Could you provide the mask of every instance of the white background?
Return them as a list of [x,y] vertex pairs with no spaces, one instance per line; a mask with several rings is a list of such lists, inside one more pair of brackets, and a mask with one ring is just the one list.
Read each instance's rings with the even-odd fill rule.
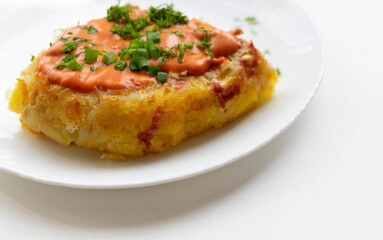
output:
[[[235,163],[210,173],[183,181],[151,187],[121,190],[86,190],[57,187],[28,181],[5,173],[0,173],[0,239],[232,239],[383,239],[383,126],[383,59],[383,6],[379,0],[354,1],[350,0],[296,0],[318,25],[323,34],[327,57],[327,68],[323,82],[310,105],[290,128],[276,139],[255,153]],[[0,45],[7,41],[7,36],[12,36],[40,20],[76,6],[76,1],[0,1]],[[86,1],[79,5],[96,4],[97,1]]]

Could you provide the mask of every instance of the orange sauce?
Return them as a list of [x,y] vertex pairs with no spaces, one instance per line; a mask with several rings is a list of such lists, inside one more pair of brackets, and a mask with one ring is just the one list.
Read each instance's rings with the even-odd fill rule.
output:
[[[131,71],[129,67],[122,71],[118,71],[114,69],[114,64],[108,66],[103,63],[101,54],[98,59],[94,64],[84,64],[83,70],[79,71],[73,71],[69,69],[54,69],[54,66],[60,62],[67,55],[61,51],[64,46],[64,42],[60,41],[56,41],[42,56],[37,69],[38,75],[47,77],[51,83],[60,85],[81,92],[88,92],[97,89],[107,90],[108,89],[132,89],[144,87],[156,83],[156,79],[145,71]],[[212,58],[203,53],[207,49],[202,49],[194,45],[194,48],[187,49],[193,53],[185,53],[182,63],[178,63],[176,58],[166,60],[166,64],[161,65],[161,70],[170,73],[185,73],[188,75],[201,75],[213,67],[223,63],[225,59],[240,48],[240,41],[232,32],[228,32],[217,29],[198,20],[192,18],[187,25],[176,25],[162,30],[161,34],[161,41],[157,44],[167,50],[181,42],[198,42],[202,41],[204,33],[201,31],[193,31],[199,27],[204,27],[204,29],[211,30],[211,35],[212,51],[216,58]],[[105,18],[89,21],[87,26],[93,25],[99,32],[92,34],[88,34],[84,28],[78,27],[69,28],[65,30],[61,37],[65,38],[70,37],[68,41],[74,36],[88,39],[97,44],[94,49],[112,52],[117,56],[121,49],[129,46],[129,40],[125,40],[110,31],[111,26],[116,22],[108,22]],[[78,48],[70,53],[79,55],[76,60],[80,64],[84,63],[84,45],[92,46],[86,42],[78,42]],[[184,38],[171,33],[174,29],[184,33]],[[149,60],[148,62],[153,65],[158,65],[158,60]],[[90,70],[91,65],[97,69],[94,72]]]

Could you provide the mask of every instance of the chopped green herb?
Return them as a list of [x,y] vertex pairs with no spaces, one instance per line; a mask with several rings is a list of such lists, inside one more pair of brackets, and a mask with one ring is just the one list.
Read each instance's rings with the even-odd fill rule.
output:
[[147,61],[147,58],[143,57],[138,57],[133,59],[137,64],[140,69],[141,70],[146,69],[149,65]]
[[69,36],[70,35],[74,34],[72,32],[68,32]]
[[129,63],[130,69],[134,71],[137,70],[143,70],[148,69],[149,65],[150,66],[148,62],[147,63],[147,58],[143,57],[135,57],[137,58],[132,58],[130,62]]
[[79,64],[76,60],[76,59],[78,55],[70,55],[70,54],[63,58],[61,62],[55,65],[54,69],[62,69],[67,68],[71,70],[78,71],[76,70],[81,70],[83,69],[83,65]]
[[141,16],[136,19],[132,20],[131,23],[134,27],[136,31],[140,31],[142,30],[146,27],[150,25],[150,23],[148,21],[147,16]]
[[193,30],[193,31],[197,32],[198,31],[202,31],[204,32],[204,36],[202,41],[197,43],[197,46],[203,48],[207,48],[207,51],[204,51],[204,55],[205,54],[213,58],[214,58],[214,54],[212,53],[211,44],[212,46],[211,41],[210,43],[212,37],[211,30],[207,30],[203,28],[205,27],[201,27]]
[[[66,65],[65,64],[71,60],[76,58],[78,56],[74,55],[67,55],[67,56],[63,58],[61,62],[55,65],[54,69],[61,69],[66,68]],[[51,62],[53,63],[52,59]]]
[[87,26],[86,29],[87,33],[90,34],[94,34],[98,32],[99,32],[96,28],[91,25],[89,26]]
[[157,81],[161,83],[162,83],[166,82],[168,75],[167,73],[163,72],[158,72],[157,75]]
[[259,34],[254,30],[249,31],[254,35],[255,35]]
[[114,69],[118,71],[122,71],[125,70],[126,66],[127,68],[127,63],[125,61],[119,60],[118,60],[114,66]]
[[211,43],[203,41],[201,42],[197,42],[197,46],[199,47],[203,47],[201,48],[206,47],[210,47],[211,45]]
[[164,64],[166,63],[165,59],[172,58],[173,58],[177,57],[177,53],[172,51],[174,48],[173,46],[173,49],[169,50],[163,50],[163,51],[160,58],[159,57],[160,61],[160,64]]
[[153,23],[159,28],[166,28],[172,26],[176,24],[185,24],[188,22],[188,18],[180,12],[174,10],[173,5],[167,5],[161,8],[159,7],[150,7],[149,11],[146,16],[142,16],[136,19],[131,19],[130,14],[135,7],[129,4],[121,6],[118,4],[110,7],[107,11],[107,15],[106,19],[109,21],[113,21],[119,23],[124,23],[131,24],[136,31],[140,31],[150,24],[147,20],[149,16],[149,21]]
[[131,50],[129,48],[125,47],[123,47],[119,53],[120,60],[121,59],[126,59],[130,57],[131,55]]
[[255,17],[246,17],[245,20],[246,21],[250,24],[252,25],[256,25],[259,24],[259,23]]
[[[192,48],[194,46],[194,42],[190,42],[192,43],[184,43],[185,47],[188,48]],[[181,41],[181,43],[182,43],[182,42]]]
[[49,45],[52,46],[52,43],[50,41]]
[[102,60],[106,65],[110,65],[116,62],[117,60],[117,56],[112,53],[113,52],[109,52],[103,55],[105,56],[103,56]]
[[165,57],[160,57],[160,62],[159,60],[160,64],[166,64]]
[[159,59],[160,59],[160,64],[164,64],[166,63],[165,59],[172,58],[177,58],[178,62],[181,63],[186,52],[187,53],[193,53],[186,49],[191,48],[194,46],[194,42],[190,43],[188,43],[180,42],[180,43],[174,46],[169,50],[165,50],[161,49],[162,51],[162,52]]
[[184,37],[185,36],[184,33],[179,30],[174,30],[170,32],[173,34],[174,34],[179,37]]
[[70,61],[66,63],[66,67],[71,70],[76,71],[82,70],[83,69],[83,65],[79,64],[76,60],[77,59],[74,59],[70,60]]
[[88,42],[89,44],[96,45],[100,45],[98,44],[97,44],[91,41],[91,39],[84,38],[80,37],[73,37],[74,42],[75,40],[79,40],[81,42]]
[[133,71],[141,70],[140,69],[138,65],[137,62],[133,61],[130,61],[129,64],[130,69]]
[[206,55],[211,56],[209,57],[214,58],[215,57],[213,53],[210,51],[204,51],[203,53]]
[[269,55],[270,54],[270,50],[265,50],[263,53],[263,55]]
[[118,35],[124,39],[129,39],[129,38],[133,39],[138,38],[142,36],[139,32],[151,24],[148,21],[147,16],[141,16],[135,19],[131,19],[129,14],[134,7],[129,4],[122,6],[116,5],[109,8],[107,12],[107,21],[113,21],[119,23],[126,23],[126,25],[122,27],[122,26],[113,25],[110,30],[113,33]]
[[[107,12],[107,20],[116,22],[117,24],[112,26],[110,31],[124,39],[131,39],[129,47],[123,47],[119,53],[120,60],[115,63],[115,69],[119,70],[120,66],[127,64],[124,60],[129,60],[129,66],[132,71],[147,70],[152,76],[156,76],[159,82],[165,82],[167,78],[167,73],[160,72],[160,65],[155,66],[148,64],[148,59],[159,59],[160,64],[164,64],[166,59],[173,58],[177,58],[178,62],[181,63],[186,53],[192,53],[188,49],[193,48],[194,43],[186,43],[182,42],[165,51],[162,47],[155,44],[161,41],[160,30],[163,28],[167,28],[177,24],[188,24],[188,18],[178,11],[174,10],[173,5],[162,5],[158,7],[150,7],[149,12],[137,18],[133,19],[130,14],[133,12],[135,7],[129,4],[122,6],[118,4],[109,8]],[[208,47],[206,54],[212,55],[210,47],[212,43],[208,43],[211,37],[210,31],[206,31],[205,42],[204,46]],[[171,33],[183,38],[186,35],[178,30],[172,31]],[[103,62],[109,65],[107,60],[109,53],[105,53],[103,57]],[[153,29],[144,32],[145,28],[151,24],[155,25]],[[146,35],[146,40],[138,39]]]
[[130,54],[132,58],[136,58],[141,57],[148,58],[148,51],[144,48],[133,48],[135,49],[130,49]]
[[90,69],[93,73],[94,72],[96,71],[96,68],[93,66],[91,66]]
[[138,38],[142,36],[139,32],[135,30],[132,24],[127,24],[123,27],[117,26],[118,25],[113,25],[110,30],[111,32],[120,36],[121,38],[126,39],[132,38],[133,39]]
[[157,43],[161,41],[160,34],[160,32],[155,30],[150,30],[152,31],[146,31],[146,35],[147,41],[154,41],[152,42]]
[[84,47],[85,49],[85,53],[84,62],[88,64],[90,64],[96,62],[99,54],[100,54],[100,51],[94,49],[86,45]]
[[33,55],[31,55],[31,60],[30,60],[32,63],[35,58],[35,56]]
[[157,74],[160,70],[160,66],[158,64],[157,66],[149,65],[148,68],[148,73],[149,71],[150,75],[155,76],[157,76]]
[[188,18],[180,12],[179,11],[175,11],[174,8],[173,4],[169,4],[171,5],[165,5],[165,7],[159,8],[162,6],[156,7],[150,7],[149,10],[148,14],[150,21],[154,23],[158,28],[167,28],[177,24],[187,24],[188,22]]
[[192,31],[196,32],[205,30],[204,27],[199,27],[197,28],[196,28]]
[[118,4],[110,7],[107,11],[107,15],[106,19],[109,21],[112,21],[120,23],[124,22],[126,23],[130,21],[130,17],[129,14],[131,11],[132,6],[129,4],[127,4],[123,6],[119,6],[119,2]]
[[155,45],[153,41],[149,41],[145,42],[145,47],[147,50],[149,54],[149,58],[156,59],[160,58],[161,57],[161,53],[163,50],[161,46]]
[[131,40],[129,46],[129,48],[139,48],[144,47],[144,41],[139,39],[133,39],[135,40]]
[[276,69],[276,71],[279,77],[281,74],[282,74],[278,66]]
[[155,45],[153,41],[145,41],[138,39],[134,39],[136,40],[131,40],[129,47],[130,48],[123,47],[119,53],[120,59],[134,58],[139,57],[144,57],[150,59],[157,59],[161,57],[162,47]]
[[62,50],[62,52],[67,53],[71,52],[72,51],[77,49],[77,42],[73,41],[67,41],[66,43],[65,41],[65,46]]
[[194,42],[190,43],[188,43],[180,42],[180,43],[176,45],[171,49],[174,49],[177,59],[179,63],[182,63],[183,58],[185,53],[190,51],[186,50],[189,48],[192,48],[194,46]]
[[66,41],[70,38],[69,37],[65,38],[62,37],[58,40],[63,42],[65,42],[63,43],[68,42]]

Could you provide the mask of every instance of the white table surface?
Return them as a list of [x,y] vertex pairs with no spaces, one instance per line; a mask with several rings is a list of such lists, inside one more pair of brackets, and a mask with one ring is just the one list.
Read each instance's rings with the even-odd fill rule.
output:
[[[327,68],[323,82],[310,105],[290,128],[276,139],[255,153],[235,163],[210,173],[187,180],[151,187],[120,190],[88,190],[57,187],[33,182],[0,172],[0,239],[202,239],[383,239],[383,128],[383,27],[382,2],[377,0],[358,1],[354,0],[296,0],[307,12],[317,24],[323,33],[327,56]],[[35,22],[63,10],[70,9],[77,1],[42,1],[0,0],[0,45],[7,41],[7,37],[27,28]],[[11,21],[22,18],[26,21]]]

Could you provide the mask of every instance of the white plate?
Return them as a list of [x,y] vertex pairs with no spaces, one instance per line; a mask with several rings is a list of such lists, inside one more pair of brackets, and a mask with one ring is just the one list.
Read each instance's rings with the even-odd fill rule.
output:
[[[54,29],[77,24],[77,19],[84,23],[93,18],[105,16],[107,5],[83,11],[64,13],[41,21],[16,38],[5,43],[0,51],[0,96],[0,169],[25,178],[50,184],[82,188],[125,188],[152,185],[183,179],[216,169],[243,157],[258,149],[286,129],[306,106],[319,86],[324,70],[324,56],[322,42],[313,24],[301,9],[289,1],[281,0],[254,0],[250,1],[240,0],[226,2],[200,0],[175,3],[177,8],[191,16],[200,18],[221,28],[228,30],[240,25],[245,32],[244,38],[254,40],[255,46],[262,51],[268,49],[272,54],[266,57],[283,72],[273,98],[258,109],[218,130],[212,130],[186,141],[181,144],[162,153],[148,156],[136,161],[126,162],[116,162],[98,158],[100,153],[73,146],[67,148],[59,145],[53,141],[21,129],[17,115],[8,111],[4,97],[6,90],[12,88],[19,73],[27,64],[31,53],[37,54],[42,48],[47,48]],[[242,18],[255,15],[261,24],[253,26],[244,21],[235,21],[235,18]],[[140,6],[158,5],[164,1],[140,1]],[[251,35],[250,30],[254,30],[259,34]],[[11,60],[5,56],[12,56]]]

